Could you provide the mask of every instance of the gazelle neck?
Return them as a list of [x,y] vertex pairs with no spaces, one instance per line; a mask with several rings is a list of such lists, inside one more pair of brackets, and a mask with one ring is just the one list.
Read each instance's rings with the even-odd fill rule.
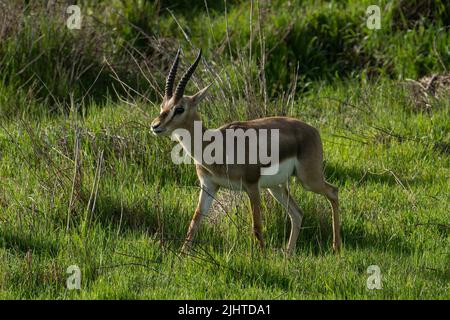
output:
[[186,130],[189,134],[190,139],[186,139],[179,134],[175,134],[175,136],[183,148],[190,157],[197,163],[202,163],[202,157],[203,151],[208,144],[209,143],[203,140],[203,135],[208,129],[204,126],[198,113],[196,113],[191,120],[184,126],[180,128]]

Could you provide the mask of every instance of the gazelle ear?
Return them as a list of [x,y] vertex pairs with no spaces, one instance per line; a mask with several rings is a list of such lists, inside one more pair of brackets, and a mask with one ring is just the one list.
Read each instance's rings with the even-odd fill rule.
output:
[[208,90],[213,83],[210,84],[196,93],[195,95],[191,96],[192,101],[194,105],[196,105],[202,101],[205,97],[207,93]]

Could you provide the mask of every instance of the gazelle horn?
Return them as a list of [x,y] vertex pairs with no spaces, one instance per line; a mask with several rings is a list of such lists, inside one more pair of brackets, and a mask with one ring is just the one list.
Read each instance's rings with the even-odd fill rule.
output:
[[187,83],[191,77],[193,73],[199,64],[202,52],[201,49],[200,49],[196,59],[183,76],[180,81],[175,91],[175,99],[177,100],[181,98],[182,98]]
[[182,49],[178,49],[175,59],[172,65],[166,80],[165,91],[165,97],[166,99],[170,99],[172,97],[173,93],[173,86],[175,79],[178,66],[179,62],[179,57],[181,50]]

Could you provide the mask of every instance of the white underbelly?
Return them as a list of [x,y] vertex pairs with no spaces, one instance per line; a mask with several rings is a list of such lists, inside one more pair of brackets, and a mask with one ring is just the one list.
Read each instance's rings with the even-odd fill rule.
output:
[[261,175],[259,180],[259,184],[260,188],[266,188],[283,184],[288,181],[288,180],[293,173],[298,161],[296,157],[286,159],[279,163],[277,171],[276,168],[271,168],[274,174],[266,175]]
[[[258,182],[260,188],[267,188],[280,185],[286,183],[298,165],[298,161],[296,157],[292,157],[284,160],[278,164],[278,168],[275,166],[268,171],[273,174],[265,175],[261,175]],[[210,176],[207,180],[210,180],[215,184],[228,189],[235,190],[242,190],[244,185],[243,180],[231,180],[225,177]]]

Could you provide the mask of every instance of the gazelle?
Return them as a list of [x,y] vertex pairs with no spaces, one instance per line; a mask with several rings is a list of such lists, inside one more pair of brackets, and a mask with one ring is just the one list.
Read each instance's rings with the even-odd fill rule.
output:
[[[182,139],[178,139],[182,146],[195,161],[197,174],[201,185],[201,189],[197,207],[190,223],[182,251],[186,252],[191,247],[193,239],[203,218],[207,214],[216,193],[221,187],[246,191],[250,199],[253,218],[253,232],[261,248],[264,248],[262,228],[262,218],[260,206],[260,189],[267,188],[271,194],[288,212],[291,223],[291,229],[287,249],[288,255],[294,252],[302,221],[303,215],[302,211],[290,194],[287,186],[290,176],[296,176],[305,189],[325,196],[330,202],[332,211],[333,247],[334,251],[339,252],[341,245],[340,227],[338,201],[338,188],[325,181],[323,173],[323,153],[321,139],[317,129],[296,119],[287,117],[269,117],[242,122],[234,122],[221,127],[215,130],[223,134],[227,130],[239,128],[245,130],[278,129],[279,137],[279,161],[278,170],[275,175],[265,176],[261,174],[262,164],[231,164],[223,163],[205,164],[194,157],[192,145]],[[187,83],[200,62],[201,54],[201,49],[196,59],[183,76],[175,90],[173,88],[180,57],[179,49],[166,79],[165,92],[159,116],[154,119],[151,125],[152,132],[157,136],[175,134],[177,129],[185,129],[194,137],[194,123],[201,120],[197,110],[198,106],[207,93],[208,86],[191,96],[185,96],[184,91]],[[204,141],[191,141],[192,144],[199,143],[203,151],[209,144]],[[249,153],[248,144],[244,152]],[[202,127],[204,133],[207,129]]]

